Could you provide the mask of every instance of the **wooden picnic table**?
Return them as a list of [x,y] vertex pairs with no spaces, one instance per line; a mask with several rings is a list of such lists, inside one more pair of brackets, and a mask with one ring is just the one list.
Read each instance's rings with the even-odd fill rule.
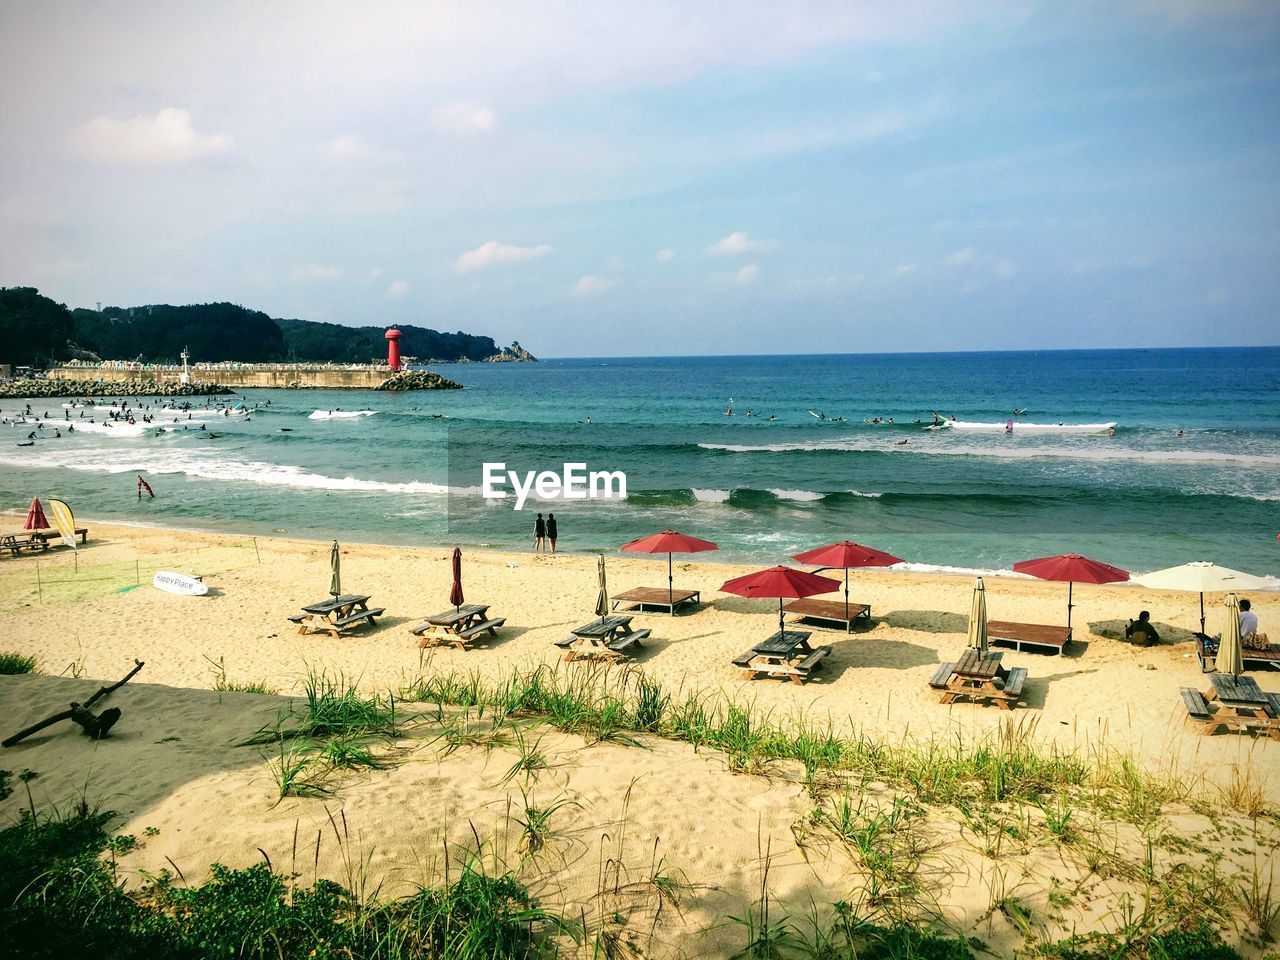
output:
[[291,616],[290,620],[299,625],[299,633],[320,632],[330,633],[334,638],[339,638],[345,629],[367,623],[375,623],[375,617],[384,612],[382,608],[372,609],[368,607],[369,595],[342,595],[318,603],[302,606],[303,613]]
[[686,603],[700,603],[700,590],[671,590],[663,588],[639,587],[611,596],[612,608],[616,610],[619,604],[624,603],[630,604],[632,609],[642,610],[647,607],[663,609],[674,615],[677,608]]
[[1211,689],[1205,693],[1206,700],[1212,702],[1216,700],[1222,708],[1229,710],[1236,715],[1255,717],[1271,716],[1271,700],[1252,677],[1215,673],[1210,677]]
[[847,610],[843,601],[835,601],[810,598],[802,598],[784,605],[784,612],[796,614],[803,620],[824,623],[836,624],[845,628],[846,632],[851,632],[854,622],[860,619],[870,621],[870,606],[862,604],[848,603]]
[[812,632],[806,631],[780,630],[755,645],[748,651],[733,660],[733,665],[742,668],[746,679],[754,679],[757,675],[783,676],[798,684],[802,684],[809,675],[831,652],[831,646],[812,648],[808,642]]
[[425,622],[411,629],[412,633],[419,637],[419,648],[431,646],[450,644],[459,649],[466,649],[473,640],[485,635],[496,636],[496,628],[504,624],[506,619],[488,619],[489,605],[465,604],[428,617]]
[[1264,692],[1251,677],[1215,674],[1211,676],[1211,689],[1203,694],[1194,688],[1182,688],[1180,692],[1190,718],[1201,724],[1203,735],[1212,735],[1223,725],[1232,730],[1263,733],[1280,741],[1280,694]]
[[963,696],[971,699],[993,702],[1001,709],[1010,710],[1020,699],[1027,674],[1024,668],[1005,669],[1002,665],[1002,653],[997,651],[982,652],[975,648],[967,647],[956,663],[943,663],[930,681],[930,686],[941,691],[940,703],[948,704]]
[[649,630],[632,630],[630,626],[633,619],[631,615],[607,615],[573,629],[570,636],[564,640],[557,642],[557,646],[566,651],[564,659],[570,661],[580,658],[599,658],[613,661],[627,656],[627,649],[651,635]]

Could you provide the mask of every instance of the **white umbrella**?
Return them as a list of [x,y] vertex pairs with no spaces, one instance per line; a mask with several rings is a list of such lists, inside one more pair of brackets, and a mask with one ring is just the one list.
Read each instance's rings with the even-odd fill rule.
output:
[[1243,672],[1243,655],[1239,621],[1239,611],[1237,599],[1234,593],[1229,593],[1226,599],[1227,621],[1215,661],[1215,667],[1219,673],[1238,676]]
[[982,578],[977,578],[974,587],[967,637],[967,645],[978,650],[983,657],[987,655],[988,645],[987,610],[986,605],[984,584]]
[[1200,593],[1200,621],[1202,634],[1205,629],[1204,593],[1269,589],[1270,583],[1262,578],[1220,566],[1208,561],[1198,561],[1157,571],[1135,578],[1134,582],[1148,588]]

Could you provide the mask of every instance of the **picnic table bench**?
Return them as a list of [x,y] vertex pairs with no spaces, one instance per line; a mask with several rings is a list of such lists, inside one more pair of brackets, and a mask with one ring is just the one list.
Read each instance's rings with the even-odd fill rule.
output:
[[303,607],[301,613],[288,617],[290,621],[299,625],[299,633],[326,632],[338,639],[350,628],[366,624],[376,624],[375,618],[384,612],[383,608],[368,608],[369,596],[357,595],[344,595]]
[[810,675],[833,650],[830,646],[811,647],[808,642],[812,632],[802,631],[780,630],[737,657],[731,663],[743,670],[745,679],[754,679],[760,675],[785,677],[795,684],[803,684]]
[[45,540],[35,537],[34,534],[20,533],[22,534],[9,534],[0,536],[0,551],[7,551],[14,557],[19,556],[24,549],[32,551],[39,550],[43,551],[48,549],[48,544]]
[[999,621],[989,621],[987,625],[990,642],[994,645],[1009,646],[1021,652],[1046,653],[1052,655],[1060,655],[1072,638],[1072,629],[1067,627]]
[[673,615],[680,606],[687,603],[700,604],[700,590],[686,590],[676,591],[664,588],[639,587],[611,596],[612,609],[616,610],[621,603],[630,604],[630,608],[643,611],[646,607],[663,609]]
[[847,609],[844,602],[809,598],[802,598],[791,602],[784,606],[784,612],[796,614],[803,620],[812,622],[833,624],[843,627],[847,632],[851,632],[854,622],[858,620],[870,620],[871,609],[869,605],[849,603]]
[[1280,740],[1280,694],[1262,691],[1252,677],[1215,674],[1211,676],[1211,689],[1203,694],[1194,688],[1181,688],[1180,693],[1190,719],[1201,724],[1201,735],[1212,735],[1223,725],[1232,730],[1264,733],[1274,739]]
[[1006,669],[1001,665],[1002,653],[989,651],[984,655],[975,648],[967,648],[956,663],[941,663],[929,681],[929,687],[941,691],[940,703],[948,704],[963,696],[972,699],[993,702],[1001,709],[1011,710],[1021,698],[1027,677],[1027,670],[1023,668]]
[[418,647],[425,648],[430,646],[451,645],[460,650],[467,650],[473,641],[497,636],[496,630],[505,624],[505,618],[488,618],[489,605],[465,604],[428,617],[425,622],[410,629],[411,633],[419,637]]
[[567,662],[579,659],[601,659],[612,663],[632,656],[632,648],[642,646],[641,641],[652,635],[649,629],[633,630],[630,625],[633,617],[625,615],[609,615],[592,621],[572,630],[569,637],[556,642],[556,646],[566,651],[563,659]]

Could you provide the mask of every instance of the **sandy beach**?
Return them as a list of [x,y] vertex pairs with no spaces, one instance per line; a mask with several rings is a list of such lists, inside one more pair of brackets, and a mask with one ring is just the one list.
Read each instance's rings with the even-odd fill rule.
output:
[[[194,882],[215,862],[244,867],[267,855],[277,868],[396,893],[441,875],[448,851],[482,840],[487,854],[521,867],[538,898],[574,914],[603,910],[601,865],[621,862],[638,877],[660,858],[694,885],[680,910],[658,911],[640,892],[610,893],[610,910],[627,916],[626,936],[658,956],[728,953],[740,932],[722,922],[758,899],[763,861],[770,862],[770,895],[796,909],[849,897],[857,872],[804,824],[840,790],[818,790],[794,761],[779,762],[760,775],[735,774],[719,752],[647,736],[641,746],[597,742],[540,725],[523,733],[547,759],[537,775],[507,776],[522,750],[509,736],[446,750],[442,711],[404,703],[405,715],[421,714],[395,742],[396,763],[346,777],[329,796],[280,798],[272,748],[235,746],[279,716],[312,673],[342,676],[370,694],[402,691],[423,675],[473,674],[492,682],[545,663],[564,674],[593,668],[560,662],[554,642],[593,615],[596,557],[471,551],[462,560],[465,596],[508,620],[498,639],[477,650],[420,650],[408,629],[449,604],[450,550],[342,544],[343,586],[387,610],[376,626],[339,639],[299,633],[286,617],[326,596],[329,544],[87,523],[91,539],[77,560],[65,549],[0,564],[6,648],[37,657],[39,675],[0,678],[0,702],[9,727],[20,728],[120,677],[139,659],[146,668],[109,701],[124,712],[117,730],[100,745],[55,727],[5,752],[6,767],[40,772],[29,788],[36,806],[65,805],[84,795],[119,813],[123,833],[159,832],[121,862],[133,876],[173,867]],[[776,605],[719,593],[719,585],[748,568],[677,562],[676,586],[702,591],[703,606],[680,616],[637,614],[635,623],[653,630],[636,667],[678,698],[691,692],[738,703],[782,726],[799,718],[886,745],[991,741],[1014,725],[1043,748],[1090,758],[1130,755],[1153,776],[1177,779],[1189,796],[1168,797],[1156,819],[1163,831],[1223,849],[1229,874],[1275,853],[1280,743],[1228,732],[1205,738],[1187,721],[1178,688],[1205,685],[1188,632],[1198,626],[1198,597],[1126,587],[1076,587],[1075,644],[1062,658],[1006,651],[1004,663],[1029,670],[1026,701],[1012,713],[963,701],[944,707],[926,683],[940,661],[955,659],[964,646],[972,577],[854,572],[851,599],[872,605],[872,623],[852,633],[817,630],[834,651],[818,677],[802,686],[771,679],[744,681],[729,661],[776,624]],[[1066,850],[1021,838],[996,857],[970,829],[931,807],[918,823],[929,848],[930,897],[944,926],[1009,951],[1023,941],[1018,922],[999,905],[1016,894],[1047,930],[1106,929],[1132,879],[1100,872]],[[1061,624],[1066,615],[1066,585],[1013,578],[986,578],[991,618]],[[58,600],[59,582],[99,570],[120,577],[133,567],[204,574],[210,596],[188,599],[143,586]],[[538,858],[522,849],[511,815],[531,798],[557,806],[551,838]],[[611,593],[665,580],[665,558],[607,557]],[[1190,795],[1219,797],[1242,786],[1268,816],[1246,816],[1215,799],[1222,817],[1206,818]],[[1150,609],[1165,642],[1138,649],[1116,638],[1139,609]],[[1116,849],[1138,857],[1144,832],[1119,821],[1110,834]],[[859,801],[881,806],[900,792],[888,784],[861,783]],[[1280,616],[1280,597],[1252,596],[1263,630]],[[278,695],[216,691],[222,685],[262,684]],[[1221,597],[1208,598],[1209,632],[1221,630]],[[1253,673],[1264,691],[1280,691],[1280,673]],[[12,816],[29,800],[21,790],[0,807]],[[1049,895],[1064,884],[1076,891],[1064,907]]]

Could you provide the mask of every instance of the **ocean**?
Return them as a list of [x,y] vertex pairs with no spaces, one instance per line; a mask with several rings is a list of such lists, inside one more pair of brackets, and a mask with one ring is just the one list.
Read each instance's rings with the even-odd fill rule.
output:
[[[1267,576],[1280,572],[1280,348],[1191,349],[697,358],[564,359],[530,364],[463,364],[437,368],[467,389],[441,392],[247,391],[240,399],[261,407],[245,419],[204,415],[128,437],[107,429],[51,435],[46,427],[33,446],[20,446],[35,424],[9,421],[25,404],[0,400],[0,505],[22,510],[33,495],[62,497],[83,517],[219,531],[370,542],[530,548],[535,512],[556,512],[562,550],[611,550],[636,537],[668,527],[718,542],[722,550],[697,559],[771,563],[808,548],[845,537],[892,552],[919,569],[1007,570],[1016,560],[1074,550],[1140,573],[1200,558]],[[560,470],[566,461],[627,474],[626,500],[528,501],[523,511],[478,496],[483,462],[504,462],[510,470]],[[928,428],[933,410],[964,423],[1014,424],[1012,433]],[[1039,427],[1113,422],[1115,433],[1042,432]],[[32,410],[66,422],[61,400],[38,400]],[[375,411],[359,418],[310,419],[309,414],[339,409]],[[137,473],[149,480],[157,497],[136,499]]]

